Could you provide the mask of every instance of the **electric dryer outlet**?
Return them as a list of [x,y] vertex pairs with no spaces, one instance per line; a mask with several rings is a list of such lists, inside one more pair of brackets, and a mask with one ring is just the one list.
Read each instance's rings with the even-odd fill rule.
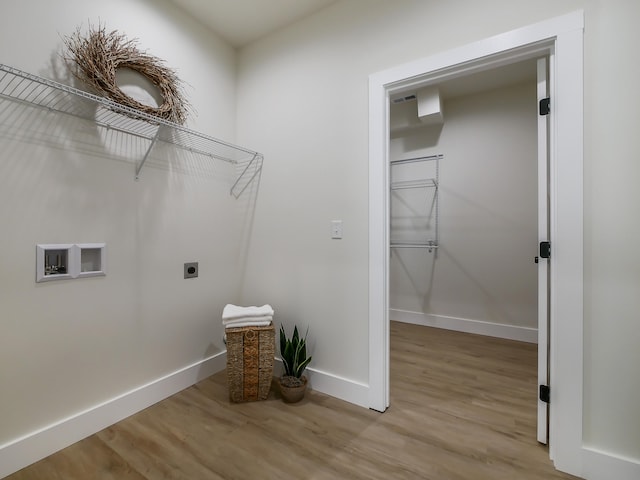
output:
[[198,277],[198,262],[187,262],[189,263],[184,263],[184,277],[185,279],[190,278],[194,278]]

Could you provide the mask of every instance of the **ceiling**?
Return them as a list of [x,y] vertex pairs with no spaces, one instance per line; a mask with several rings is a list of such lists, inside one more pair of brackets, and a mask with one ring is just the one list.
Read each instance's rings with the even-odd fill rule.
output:
[[[446,80],[440,83],[431,85],[438,87],[441,98],[444,100],[491,90],[518,84],[530,81],[536,81],[537,76],[537,60],[535,58],[517,62]],[[415,90],[404,91],[391,97],[391,101],[417,92]]]
[[235,48],[239,48],[247,44],[336,2],[338,0],[169,0],[173,3],[216,33]]
[[[212,30],[235,48],[239,48],[316,12],[340,0],[168,0],[192,17]],[[443,99],[451,98],[523,82],[528,79],[535,78],[536,66],[535,60],[528,60],[457,78],[448,80],[438,85]]]

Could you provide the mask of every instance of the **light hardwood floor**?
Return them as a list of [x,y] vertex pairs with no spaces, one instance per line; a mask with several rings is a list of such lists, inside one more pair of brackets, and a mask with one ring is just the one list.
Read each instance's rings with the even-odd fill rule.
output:
[[576,478],[554,471],[545,448],[536,442],[536,352],[535,345],[392,322],[391,349],[391,406],[384,415],[311,391],[299,405],[285,405],[273,391],[267,401],[231,405],[228,400],[225,371],[213,376],[133,416],[10,476],[6,480],[55,480],[240,479],[244,480],[261,479],[394,479],[471,480],[567,479]]

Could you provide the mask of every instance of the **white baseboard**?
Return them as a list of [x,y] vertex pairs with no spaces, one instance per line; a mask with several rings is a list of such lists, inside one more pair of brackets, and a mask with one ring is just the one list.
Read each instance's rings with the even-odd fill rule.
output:
[[318,370],[308,368],[310,386],[311,388],[331,396],[366,408],[370,408],[369,401],[369,386],[361,383]]
[[636,480],[640,479],[640,460],[629,459],[589,447],[583,447],[583,465],[585,478],[589,480]]
[[533,328],[515,326],[446,316],[426,314],[422,313],[395,309],[390,309],[389,315],[391,320],[402,322],[457,331],[501,338],[521,341],[529,343],[537,343],[538,337],[537,329]]
[[[369,401],[369,386],[365,384],[351,380],[312,368],[306,368],[305,373],[309,380],[309,388],[331,396],[366,408],[370,408]],[[275,372],[276,376],[281,375],[282,369],[282,360],[276,357]]]
[[107,427],[158,402],[226,368],[226,352],[222,352],[122,394],[39,430],[0,446],[0,478],[7,476],[43,458]]

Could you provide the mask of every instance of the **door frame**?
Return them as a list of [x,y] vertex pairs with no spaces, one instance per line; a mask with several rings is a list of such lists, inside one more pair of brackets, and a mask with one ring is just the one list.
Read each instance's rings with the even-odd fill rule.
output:
[[549,56],[552,127],[549,140],[550,164],[550,236],[552,243],[550,290],[550,389],[549,452],[557,469],[580,476],[582,471],[583,353],[583,39],[584,17],[583,10],[554,18],[373,74],[369,78],[369,407],[383,412],[389,405],[389,100],[391,95],[507,64],[545,55]]

